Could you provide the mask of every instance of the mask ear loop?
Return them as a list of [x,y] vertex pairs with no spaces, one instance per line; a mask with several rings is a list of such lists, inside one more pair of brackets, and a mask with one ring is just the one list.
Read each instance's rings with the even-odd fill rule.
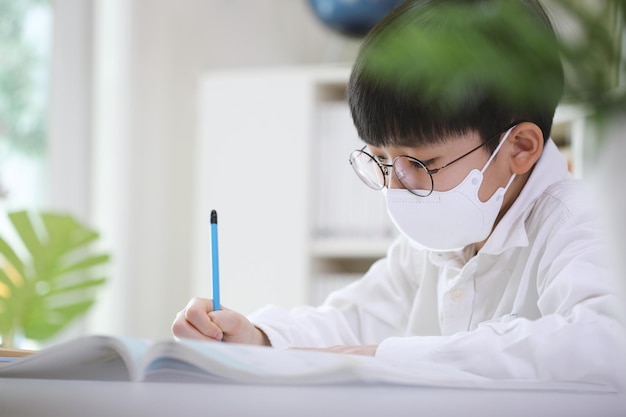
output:
[[[490,164],[510,134],[511,132],[517,125],[513,125],[515,126],[510,127],[506,132],[503,139],[500,142],[486,163],[481,171],[480,170],[481,174],[484,174],[484,172]],[[513,173],[503,190],[506,192],[513,181],[516,175],[516,174]]]

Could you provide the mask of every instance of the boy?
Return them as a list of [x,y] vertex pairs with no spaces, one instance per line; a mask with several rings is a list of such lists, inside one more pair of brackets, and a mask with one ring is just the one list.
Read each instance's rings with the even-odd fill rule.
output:
[[[500,2],[493,0],[456,2],[452,0],[416,0],[405,2],[382,21],[365,38],[349,82],[349,101],[355,126],[366,146],[349,155],[353,170],[366,185],[385,194],[388,213],[402,235],[389,248],[386,258],[375,263],[360,281],[334,293],[318,308],[302,307],[287,311],[271,305],[247,318],[227,308],[214,312],[211,300],[195,298],[177,316],[172,326],[174,336],[286,347],[302,347],[375,356],[409,365],[416,361],[435,361],[492,378],[579,381],[619,384],[623,330],[619,319],[621,306],[602,260],[606,250],[598,234],[599,226],[587,196],[569,175],[566,162],[549,137],[555,108],[562,96],[563,74],[557,50],[540,56],[532,49],[507,50],[508,45],[494,34],[484,38],[489,45],[529,66],[527,74],[538,78],[524,100],[511,99],[491,82],[500,75],[513,85],[522,81],[498,66],[486,77],[465,78],[468,69],[460,68],[442,83],[441,76],[420,52],[428,44],[410,34],[458,34],[460,39],[484,28],[472,28],[472,14],[498,14]],[[533,24],[527,30],[553,30],[548,18],[537,0],[517,0],[521,18]],[[469,5],[467,18],[457,20],[447,17],[447,5],[460,3]],[[431,87],[446,84],[456,88],[435,90]]]

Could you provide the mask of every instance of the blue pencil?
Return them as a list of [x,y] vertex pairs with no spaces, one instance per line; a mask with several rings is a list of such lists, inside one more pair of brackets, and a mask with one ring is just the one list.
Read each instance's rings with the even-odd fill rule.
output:
[[220,310],[220,297],[219,274],[219,262],[218,239],[217,214],[216,210],[211,210],[211,234],[212,266],[212,285],[213,303],[214,311]]

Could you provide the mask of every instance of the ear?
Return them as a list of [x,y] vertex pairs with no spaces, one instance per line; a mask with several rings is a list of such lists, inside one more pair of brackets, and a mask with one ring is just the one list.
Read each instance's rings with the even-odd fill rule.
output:
[[512,172],[519,175],[529,172],[540,157],[543,151],[544,143],[543,134],[541,130],[536,124],[529,122],[523,122],[518,125],[511,131],[509,140],[513,150],[510,155],[511,167]]

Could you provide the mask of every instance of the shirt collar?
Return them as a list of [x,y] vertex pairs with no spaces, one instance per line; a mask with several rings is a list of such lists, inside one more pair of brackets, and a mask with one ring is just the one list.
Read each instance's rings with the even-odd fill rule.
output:
[[443,265],[460,269],[475,255],[475,249],[474,245],[469,245],[463,249],[455,251],[431,251],[429,254],[429,259],[431,263],[437,266],[443,266]]
[[483,247],[481,253],[497,255],[513,247],[528,247],[529,241],[525,225],[525,221],[536,201],[547,188],[557,182],[571,177],[567,167],[567,161],[550,138],[546,143],[542,154],[522,190],[510,208],[500,221]]

